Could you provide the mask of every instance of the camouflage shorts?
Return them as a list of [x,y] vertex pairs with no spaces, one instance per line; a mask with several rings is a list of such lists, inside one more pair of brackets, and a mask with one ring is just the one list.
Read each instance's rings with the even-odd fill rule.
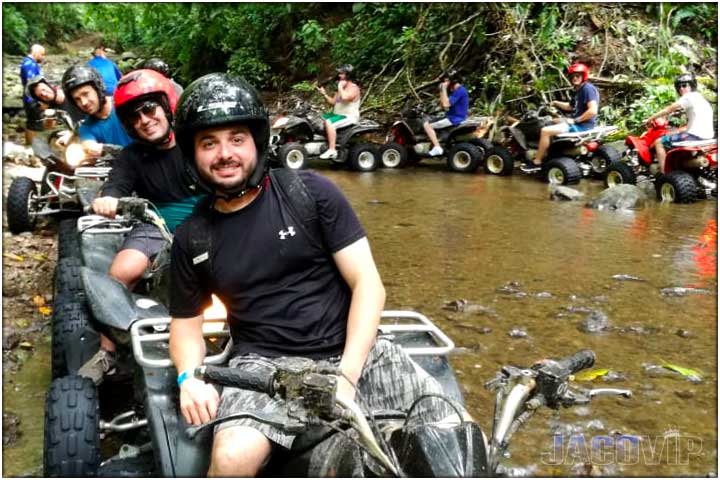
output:
[[[427,394],[442,394],[442,390],[438,382],[430,376],[418,365],[397,345],[387,340],[379,339],[370,351],[358,383],[359,393],[367,402],[371,410],[407,410],[420,395]],[[276,396],[272,398],[265,394],[234,388],[224,388],[219,406],[218,417],[244,412],[253,413],[272,418],[280,423],[288,423],[283,400]],[[295,437],[275,427],[250,419],[243,419],[223,423],[215,427],[215,433],[223,429],[234,426],[249,426],[259,431],[275,444],[289,449]],[[429,397],[419,403],[415,411],[418,418],[424,421],[439,421],[451,415],[452,411],[444,401],[434,397]],[[251,354],[230,359],[229,367],[239,367],[252,371],[258,370],[267,359],[258,355]],[[337,365],[340,361],[340,357],[333,357],[330,361]]]

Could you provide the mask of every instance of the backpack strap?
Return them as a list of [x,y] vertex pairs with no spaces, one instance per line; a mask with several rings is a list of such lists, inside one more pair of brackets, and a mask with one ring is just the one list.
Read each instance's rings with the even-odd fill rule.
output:
[[212,246],[211,211],[213,199],[212,196],[206,196],[199,201],[196,205],[193,213],[186,221],[186,227],[188,230],[190,252],[194,268],[202,284],[212,287]]
[[269,174],[272,185],[276,186],[278,192],[284,203],[289,209],[292,216],[304,233],[316,247],[324,249],[324,244],[319,221],[316,202],[309,190],[300,176],[296,171],[285,168],[278,168],[276,169],[270,169]]

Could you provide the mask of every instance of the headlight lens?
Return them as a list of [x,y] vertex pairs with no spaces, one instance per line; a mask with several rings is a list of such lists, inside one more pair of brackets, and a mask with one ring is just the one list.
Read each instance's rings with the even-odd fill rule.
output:
[[214,295],[212,295],[212,305],[203,311],[205,323],[210,322],[217,322],[224,323],[227,317],[227,312],[225,307],[221,301]]
[[81,164],[85,157],[85,153],[81,144],[72,144],[67,147],[65,154],[65,158],[68,165],[74,168]]

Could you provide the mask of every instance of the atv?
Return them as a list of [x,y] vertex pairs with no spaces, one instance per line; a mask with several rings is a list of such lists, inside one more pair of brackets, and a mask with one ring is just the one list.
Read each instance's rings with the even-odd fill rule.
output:
[[[594,353],[585,350],[561,361],[546,360],[527,369],[506,366],[485,386],[496,394],[496,411],[492,435],[489,440],[463,408],[464,398],[447,357],[455,345],[437,326],[418,312],[384,311],[378,335],[401,346],[442,387],[443,395],[432,395],[448,406],[449,418],[433,423],[418,421],[417,406],[426,396],[419,397],[407,410],[366,411],[361,408],[362,401],[342,401],[335,396],[339,370],[328,364],[301,358],[269,361],[258,373],[224,367],[234,346],[223,314],[206,313],[203,328],[207,354],[204,365],[195,370],[195,376],[216,385],[244,388],[281,396],[287,403],[287,413],[279,418],[251,412],[216,418],[200,426],[188,426],[179,411],[177,373],[169,356],[169,313],[164,305],[166,254],[160,254],[144,294],[132,293],[105,273],[124,232],[138,221],[151,222],[162,229],[163,224],[143,199],[125,198],[118,201],[122,217],[112,220],[90,215],[78,219],[75,240],[79,239],[82,263],[77,270],[76,283],[74,316],[64,319],[62,359],[66,371],[55,376],[46,399],[44,443],[44,475],[66,477],[107,476],[164,476],[198,477],[207,474],[214,425],[246,416],[276,426],[297,437],[291,449],[280,451],[261,474],[272,476],[412,476],[471,477],[503,474],[502,464],[511,436],[540,407],[560,408],[589,402],[592,397],[599,394],[631,396],[629,391],[614,389],[581,390],[568,388],[571,374],[594,364]],[[120,360],[117,373],[96,387],[92,380],[76,375],[80,364],[97,349],[99,329],[117,343]]]
[[[439,141],[446,153],[448,169],[456,172],[473,173],[482,165],[488,173],[499,175],[507,175],[512,172],[513,164],[509,156],[501,152],[495,152],[490,141],[484,138],[494,122],[493,117],[469,117],[459,124],[435,131]],[[423,128],[424,122],[430,118],[426,113],[426,109],[421,103],[402,110],[400,120],[394,122],[386,138],[386,142],[380,149],[381,163],[386,168],[402,168],[411,163],[416,163],[425,158],[434,158],[429,155],[432,145]]]
[[691,203],[700,197],[709,198],[713,196],[717,197],[717,139],[675,142],[666,154],[665,172],[660,172],[654,154],[653,145],[657,139],[674,132],[667,119],[661,117],[653,120],[648,130],[639,136],[627,136],[625,143],[627,148],[622,159],[611,164],[605,176],[605,184],[609,187],[625,183],[634,184],[643,179],[654,179],[659,200],[682,203]]
[[[564,133],[551,138],[551,142],[541,169],[538,174],[549,183],[566,185],[578,183],[584,176],[602,177],[611,163],[620,159],[620,154],[614,147],[599,143],[606,137],[619,130],[615,126],[599,126],[587,131]],[[504,150],[510,157],[523,163],[531,163],[535,157],[542,127],[554,124],[553,119],[559,113],[555,108],[546,106],[539,109],[526,112],[521,119],[512,119],[512,124],[501,128],[494,142],[498,151]]]
[[[309,103],[299,102],[290,114],[281,114],[274,119],[271,128],[270,150],[271,156],[281,167],[298,170],[306,168],[310,159],[317,158],[328,148],[324,121],[319,112],[315,111]],[[353,170],[362,172],[373,171],[377,169],[379,162],[376,145],[368,140],[368,136],[381,130],[380,125],[373,121],[361,118],[358,123],[337,129],[336,143],[337,157],[331,160],[334,165],[344,165]]]
[[62,110],[47,109],[44,113],[44,122],[60,122],[65,128],[56,129],[33,139],[32,146],[33,152],[41,161],[45,169],[39,186],[29,177],[16,177],[10,185],[7,200],[7,218],[9,230],[15,234],[33,230],[38,218],[53,216],[78,216],[82,213],[77,193],[78,185],[82,184],[86,188],[94,188],[99,189],[109,172],[111,164],[122,148],[112,145],[104,145],[102,155],[96,159],[87,159],[77,135],[79,124],[74,123],[69,114]]

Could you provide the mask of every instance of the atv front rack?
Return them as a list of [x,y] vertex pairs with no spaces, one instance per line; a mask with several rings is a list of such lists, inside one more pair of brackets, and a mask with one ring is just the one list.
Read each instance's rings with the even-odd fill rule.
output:
[[102,234],[115,234],[129,232],[134,227],[121,219],[114,220],[100,215],[85,215],[78,218],[77,225],[78,231],[83,233]]
[[[381,320],[394,320],[393,322],[383,323],[378,327],[380,335],[388,337],[397,342],[408,355],[415,356],[448,355],[455,347],[454,342],[424,315],[411,311],[384,311],[381,316]],[[161,317],[138,320],[131,325],[131,337],[135,359],[139,365],[149,368],[168,368],[173,365],[168,353],[170,317]],[[209,365],[219,365],[227,362],[233,347],[232,339],[226,322],[206,321],[202,332],[205,339],[228,339],[221,353],[205,357],[204,364]],[[218,326],[222,328],[209,328]]]

